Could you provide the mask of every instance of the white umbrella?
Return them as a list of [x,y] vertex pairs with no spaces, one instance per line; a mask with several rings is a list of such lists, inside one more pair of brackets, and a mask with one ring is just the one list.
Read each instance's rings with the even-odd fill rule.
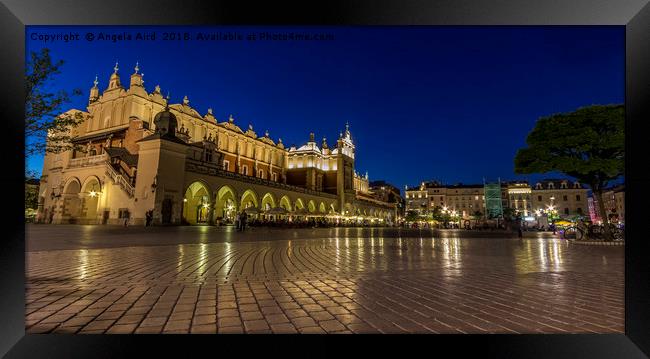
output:
[[288,212],[287,210],[281,207],[276,207],[267,211],[266,213],[271,214],[287,214]]
[[258,214],[261,212],[255,207],[249,207],[244,210],[247,214]]

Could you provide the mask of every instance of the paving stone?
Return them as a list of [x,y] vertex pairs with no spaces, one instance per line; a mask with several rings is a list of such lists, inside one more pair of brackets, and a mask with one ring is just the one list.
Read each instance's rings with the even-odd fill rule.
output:
[[[565,243],[548,233],[528,234],[520,241],[475,232],[443,231],[431,237],[420,237],[420,231],[379,229],[369,238],[370,229],[301,229],[290,230],[265,229],[236,234],[226,243],[225,228],[213,228],[198,246],[198,227],[150,227],[145,230],[136,228],[28,225],[28,238],[25,321],[27,333],[100,333],[133,332],[137,333],[262,332],[402,333],[624,333],[624,246],[579,246]],[[126,248],[111,238],[134,240]],[[77,239],[89,235],[98,240],[83,244]],[[85,256],[83,281],[80,270],[82,252]],[[336,234],[342,230],[351,231],[339,240]],[[286,233],[296,233],[289,246]],[[256,258],[266,258],[263,266],[256,265]],[[65,278],[57,281],[42,281],[37,278]],[[183,266],[179,266],[179,247],[183,253]],[[397,236],[401,244],[400,251],[395,250]],[[263,233],[264,242],[259,242],[259,233]]]
[[278,324],[271,324],[271,329],[274,334],[291,334],[298,333],[297,329],[292,324],[288,323],[280,323]]

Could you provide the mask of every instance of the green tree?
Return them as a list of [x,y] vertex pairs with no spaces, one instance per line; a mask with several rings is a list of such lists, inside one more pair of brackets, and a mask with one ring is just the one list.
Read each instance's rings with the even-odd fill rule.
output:
[[[63,90],[53,93],[50,87],[55,75],[60,74],[60,69],[63,64],[63,60],[53,61],[50,55],[49,49],[45,48],[38,52],[31,52],[27,65],[25,80],[27,93],[25,109],[25,134],[26,140],[25,153],[26,157],[47,152],[58,153],[75,148],[70,142],[71,137],[70,129],[77,126],[84,120],[80,113],[73,114],[61,114],[61,105],[70,102],[70,94]],[[71,92],[73,96],[80,95],[81,91],[76,89]]]
[[515,209],[508,207],[504,208],[503,209],[503,216],[504,220],[510,221],[514,218],[515,214]]
[[442,214],[442,208],[438,206],[437,206],[435,207],[434,207],[430,214],[432,220],[439,221],[437,222],[441,222],[443,221]]
[[31,183],[36,179],[27,177],[25,179],[25,209],[32,209],[36,210],[38,207],[38,185]]
[[413,210],[409,210],[406,214],[405,218],[407,222],[414,222],[419,220],[419,216],[418,212]]
[[[535,127],[526,139],[527,147],[519,150],[515,158],[515,171],[522,174],[543,173],[554,171],[562,172],[589,186],[597,200],[600,214],[605,213],[604,203],[602,199],[602,192],[608,183],[624,175],[624,105],[595,105],[581,108],[573,112],[553,115],[539,119]],[[606,241],[612,239],[609,227],[609,222],[607,216],[602,216],[604,224]]]
[[482,219],[483,213],[480,211],[479,210],[475,211],[472,215],[473,219],[477,221],[481,219]]

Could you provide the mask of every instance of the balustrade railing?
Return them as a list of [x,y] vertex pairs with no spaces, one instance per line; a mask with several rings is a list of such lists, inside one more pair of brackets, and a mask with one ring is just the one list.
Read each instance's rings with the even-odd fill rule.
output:
[[133,197],[135,191],[133,187],[121,174],[117,173],[113,167],[106,161],[106,167],[107,169],[106,174],[111,178],[113,182],[119,185],[122,189],[126,191],[129,197]]
[[105,153],[100,155],[71,159],[68,164],[68,167],[77,167],[92,166],[100,164],[107,161],[108,157]]
[[292,191],[321,196],[336,198],[336,195],[329,193],[312,190],[306,188],[290,185],[256,177],[236,173],[225,170],[216,164],[212,164],[188,158],[186,161],[186,169],[192,172],[209,174],[221,177],[230,178],[250,183],[285,189]]

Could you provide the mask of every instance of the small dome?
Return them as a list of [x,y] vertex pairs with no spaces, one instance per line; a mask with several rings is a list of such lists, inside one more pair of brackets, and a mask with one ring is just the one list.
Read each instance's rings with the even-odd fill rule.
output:
[[174,137],[176,131],[177,125],[177,120],[175,115],[169,111],[169,108],[165,108],[165,109],[157,114],[154,118],[154,123],[156,127],[156,131],[161,133],[161,135],[165,135],[169,134]]

